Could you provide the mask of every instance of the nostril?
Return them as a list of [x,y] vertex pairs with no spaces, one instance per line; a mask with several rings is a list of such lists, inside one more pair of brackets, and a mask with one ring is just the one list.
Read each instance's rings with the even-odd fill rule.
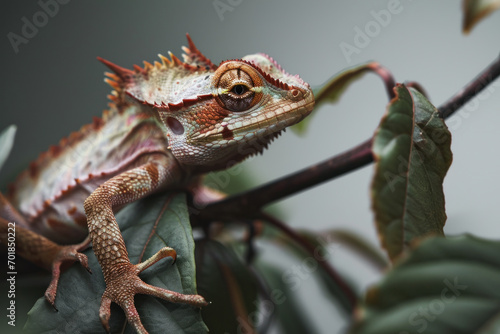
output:
[[294,97],[298,97],[300,95],[300,91],[297,89],[293,89],[291,92],[293,96]]

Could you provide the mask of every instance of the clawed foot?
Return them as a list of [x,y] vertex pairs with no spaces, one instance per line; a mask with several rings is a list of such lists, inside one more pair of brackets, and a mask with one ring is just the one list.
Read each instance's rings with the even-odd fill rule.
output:
[[113,301],[120,306],[124,311],[128,321],[135,329],[137,333],[148,334],[142,324],[134,303],[134,294],[141,294],[151,295],[175,303],[184,303],[199,307],[207,305],[207,303],[203,297],[199,295],[187,295],[150,285],[142,281],[138,276],[138,274],[162,258],[170,256],[175,259],[176,253],[172,248],[164,247],[151,258],[139,264],[135,265],[128,263],[122,263],[119,267],[105,275],[106,285],[106,289],[103,295],[99,312],[99,317],[104,328],[109,333],[110,306]]
[[48,302],[57,310],[55,306],[55,301],[61,270],[61,265],[66,264],[70,264],[74,262],[79,262],[90,274],[91,271],[88,265],[88,260],[87,256],[80,252],[88,247],[90,243],[90,238],[86,238],[82,243],[74,245],[60,246],[55,255],[52,265],[52,279],[50,284],[45,293],[45,297]]

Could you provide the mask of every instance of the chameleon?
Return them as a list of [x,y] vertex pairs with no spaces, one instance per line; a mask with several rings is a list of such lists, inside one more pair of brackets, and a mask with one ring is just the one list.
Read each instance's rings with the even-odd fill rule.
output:
[[81,252],[91,244],[103,273],[106,286],[101,301],[99,316],[104,329],[109,332],[110,306],[114,302],[122,308],[130,325],[139,333],[147,333],[134,304],[134,294],[146,294],[176,303],[184,303],[200,307],[208,304],[202,296],[183,294],[146,284],[139,276],[141,272],[164,257],[177,257],[174,249],[165,246],[150,258],[138,264],[131,263],[114,214],[127,204],[159,191],[195,189],[201,187],[202,175],[209,172],[228,168],[250,156],[260,152],[287,127],[297,123],[312,112],[315,101],[311,87],[297,75],[289,75],[270,57],[261,53],[246,56],[242,58],[223,61],[217,66],[201,53],[187,34],[188,47],[183,47],[183,61],[169,52],[169,58],[159,55],[161,61],[145,62],[143,67],[135,65],[132,71],[98,57],[112,72],[106,72],[106,81],[113,89],[109,97],[109,107],[101,117],[65,138],[37,158],[10,186],[6,195],[0,194],[0,242],[7,244],[7,230],[16,221],[16,252],[28,260],[52,272],[52,280],[45,293],[46,300],[54,307],[62,264],[78,262],[89,271],[87,256]]

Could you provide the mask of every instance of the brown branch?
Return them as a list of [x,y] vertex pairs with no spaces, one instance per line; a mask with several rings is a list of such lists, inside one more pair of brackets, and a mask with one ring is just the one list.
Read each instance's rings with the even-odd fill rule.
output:
[[[210,219],[226,220],[251,216],[257,212],[264,206],[313,186],[317,185],[325,181],[330,180],[367,165],[373,161],[371,149],[371,138],[354,147],[325,161],[243,193],[235,195],[208,205],[201,211],[198,218],[212,220]],[[466,86],[438,108],[440,116],[444,118],[448,117],[479,93],[490,83],[500,76],[500,56]]]

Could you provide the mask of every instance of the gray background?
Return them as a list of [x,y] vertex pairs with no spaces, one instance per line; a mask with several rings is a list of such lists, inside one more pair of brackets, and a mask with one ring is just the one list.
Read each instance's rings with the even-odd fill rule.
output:
[[[457,91],[499,54],[500,13],[496,13],[481,23],[466,37],[461,32],[460,1],[401,1],[402,12],[392,18],[349,62],[339,49],[342,42],[354,45],[355,27],[361,28],[374,19],[371,12],[386,9],[390,1],[279,1],[221,0],[232,9],[219,14],[213,5],[218,1],[114,1],[102,2],[94,1],[71,1],[60,8],[27,44],[20,45],[16,55],[7,37],[9,31],[20,35],[23,16],[30,20],[42,8],[34,1],[6,1],[0,15],[2,32],[0,129],[15,123],[18,129],[14,151],[0,177],[3,185],[40,152],[100,114],[106,106],[109,88],[102,80],[105,67],[94,58],[101,56],[125,67],[157,59],[156,55],[170,50],[180,57],[182,45],[186,45],[185,33],[189,32],[199,49],[215,63],[257,52],[270,53],[289,73],[298,74],[313,86],[319,85],[341,70],[367,60],[377,60],[390,69],[398,81],[415,80],[423,85],[437,106]],[[448,220],[445,231],[450,235],[468,232],[490,238],[499,238],[498,218],[500,211],[497,194],[500,162],[497,145],[497,128],[500,121],[500,84],[498,80],[488,94],[483,95],[448,122],[453,135],[454,162],[445,181]],[[338,104],[318,109],[306,135],[299,137],[289,131],[272,145],[265,154],[245,163],[245,168],[261,183],[294,171],[343,151],[371,136],[385,110],[387,99],[382,85],[375,76],[370,75],[351,87]],[[374,166],[369,166],[339,179],[292,197],[280,203],[286,221],[293,227],[320,230],[343,228],[359,233],[373,244],[378,245],[369,202],[369,186]],[[307,308],[312,308],[320,332],[341,332],[344,322],[333,315],[338,312],[324,301],[314,279],[308,276],[299,289]],[[380,276],[342,247],[336,247],[331,259],[333,264],[353,279],[361,290]]]

